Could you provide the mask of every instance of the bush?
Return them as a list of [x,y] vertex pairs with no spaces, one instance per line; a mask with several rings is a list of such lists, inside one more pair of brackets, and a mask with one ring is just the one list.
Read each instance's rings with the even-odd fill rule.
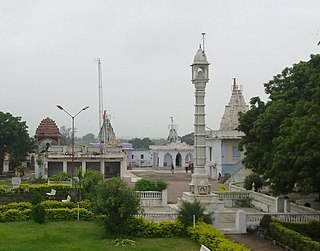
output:
[[52,209],[46,209],[46,218],[50,220],[62,220],[66,221],[71,220],[77,220],[78,216],[78,211],[79,213],[79,219],[82,220],[92,220],[93,218],[93,213],[90,211],[83,208],[71,208],[73,209],[65,208],[54,208]]
[[32,205],[35,205],[40,203],[45,200],[45,198],[41,193],[37,192],[36,191],[33,195],[32,200]]
[[269,225],[272,219],[271,215],[264,215],[260,221],[259,226],[260,224],[260,226],[264,231],[268,231]]
[[273,220],[270,224],[268,234],[276,240],[285,245],[286,245],[295,250],[304,251],[309,251],[311,250],[316,251],[320,251],[320,243],[315,241],[314,241],[308,237],[304,236],[297,232],[287,228],[284,226],[278,221]]
[[169,221],[163,221],[159,223],[152,221],[148,221],[143,218],[134,218],[132,219],[131,219],[128,226],[128,230],[127,234],[131,236],[139,237],[144,238],[164,238],[176,236],[185,236],[186,231],[185,230],[184,226],[181,222],[177,220],[173,222]]
[[93,207],[95,212],[102,214],[106,216],[104,223],[107,234],[116,236],[120,236],[126,234],[129,223],[132,218],[139,212],[140,208],[140,200],[136,193],[125,183],[118,177],[116,177],[107,180],[99,186],[97,191],[96,196],[93,200]]
[[0,222],[9,222],[18,221],[22,221],[26,220],[31,219],[31,209],[20,210],[16,209],[10,209],[8,210],[0,213]]
[[71,179],[71,177],[65,172],[60,172],[59,174],[51,176],[49,179],[49,180],[54,181],[70,181]]
[[45,222],[45,209],[42,205],[38,204],[34,206],[32,212],[32,217],[34,221],[35,222],[40,224],[44,224]]
[[308,236],[309,237],[313,239],[320,240],[320,222],[318,221],[311,221],[307,223],[303,223],[285,222],[281,222],[282,225],[290,229]]
[[32,204],[28,202],[22,202],[16,203],[18,202],[14,202],[4,205],[0,205],[0,213],[3,213],[9,210],[13,209],[22,211],[25,210],[29,210],[27,209],[31,210],[32,208]]
[[187,226],[191,226],[193,223],[193,218],[195,215],[195,221],[197,222],[202,221],[211,224],[213,220],[213,213],[205,214],[205,208],[201,205],[199,201],[195,200],[193,203],[185,201],[182,201],[180,205],[179,204],[178,218],[182,223],[183,225]]
[[139,179],[135,184],[135,190],[138,191],[161,191],[167,189],[168,184],[166,182],[158,180],[155,180],[147,178],[141,178],[143,179]]
[[226,251],[230,250],[239,251],[247,251],[251,250],[245,247],[241,244],[234,243],[234,242],[224,237],[224,235],[219,231],[210,225],[203,222],[198,222],[194,228],[189,226],[188,230],[188,234],[192,237],[190,238],[200,245],[204,245],[213,251],[220,251],[224,250]]
[[252,190],[252,185],[254,182],[254,187],[255,191],[258,191],[263,185],[263,180],[258,174],[254,173],[247,175],[244,181],[244,188],[248,190]]
[[66,202],[51,200],[46,200],[40,203],[45,209],[64,208],[67,208],[71,209],[77,207],[77,205],[75,203],[71,202]]

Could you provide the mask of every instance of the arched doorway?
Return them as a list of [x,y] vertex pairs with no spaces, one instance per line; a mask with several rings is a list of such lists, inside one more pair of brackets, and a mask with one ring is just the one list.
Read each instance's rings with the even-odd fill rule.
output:
[[188,163],[192,163],[193,161],[193,157],[191,153],[188,153],[185,158],[185,162]]
[[176,156],[175,162],[175,166],[177,166],[181,167],[182,165],[182,157],[180,153],[178,152]]
[[171,154],[167,153],[164,155],[164,160],[163,165],[166,166],[170,166],[171,164],[171,162],[173,162]]

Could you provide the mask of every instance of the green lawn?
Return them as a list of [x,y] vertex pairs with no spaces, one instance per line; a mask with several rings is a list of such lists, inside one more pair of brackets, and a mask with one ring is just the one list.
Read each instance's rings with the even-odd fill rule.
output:
[[31,221],[21,222],[0,223],[0,250],[3,251],[57,251],[61,250],[66,251],[72,250],[79,251],[98,251],[102,250],[131,251],[156,251],[173,250],[194,251],[199,250],[199,246],[187,238],[178,238],[140,239],[134,239],[139,244],[136,246],[120,246],[116,247],[114,243],[111,243],[112,240],[105,238],[105,231],[103,227],[100,223],[92,222],[78,222],[74,221],[70,222],[47,222],[43,225],[37,224]]

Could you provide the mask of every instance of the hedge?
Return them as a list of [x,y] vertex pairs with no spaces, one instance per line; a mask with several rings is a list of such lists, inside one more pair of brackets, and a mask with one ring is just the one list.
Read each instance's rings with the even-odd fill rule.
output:
[[79,212],[79,219],[82,220],[91,220],[94,218],[92,212],[83,208],[75,208],[71,209],[67,208],[56,208],[52,209],[46,209],[46,219],[51,220],[62,220],[66,221],[73,220],[77,220],[78,216],[78,210]]
[[14,209],[22,211],[25,210],[30,209],[31,211],[32,207],[32,204],[28,202],[22,202],[16,203],[18,202],[14,202],[4,205],[0,205],[0,213],[3,213],[11,209]]
[[280,222],[274,220],[269,224],[268,234],[273,238],[279,242],[290,247],[290,248],[301,251],[320,251],[320,243],[312,240],[312,239],[301,234],[293,230],[287,228],[280,223]]
[[185,230],[183,224],[179,221],[173,221],[175,222],[167,221],[163,221],[159,223],[152,221],[148,221],[143,218],[134,218],[129,222],[128,229],[128,235],[145,238],[163,238],[177,236],[185,236]]
[[16,194],[27,193],[31,193],[38,192],[42,194],[44,194],[51,191],[51,189],[55,189],[57,192],[68,193],[71,187],[70,185],[60,184],[49,184],[51,185],[45,184],[37,184],[33,185],[27,184],[22,184],[18,187],[13,187],[5,185],[0,186],[0,194],[11,193]]
[[285,222],[281,222],[282,225],[290,229],[305,235],[313,239],[315,238],[319,240],[320,238],[320,222],[315,220],[307,223],[303,223]]
[[[80,220],[88,220],[93,219],[93,213],[89,209],[90,205],[90,201],[83,201],[78,203],[68,202],[64,202],[49,200],[40,203],[46,210],[46,218],[50,220],[76,220],[78,212],[78,205],[79,203]],[[31,219],[32,204],[28,202],[20,202],[18,203],[14,202],[6,205],[0,205],[0,222],[17,221],[21,221]]]
[[249,251],[250,249],[245,247],[241,244],[236,243],[224,237],[224,235],[219,231],[210,225],[203,222],[198,222],[194,228],[189,226],[188,230],[188,234],[192,237],[190,238],[200,245],[204,245],[213,251]]
[[5,222],[22,221],[31,219],[31,214],[32,210],[30,209],[21,210],[17,209],[10,209],[8,210],[0,213],[0,222]]

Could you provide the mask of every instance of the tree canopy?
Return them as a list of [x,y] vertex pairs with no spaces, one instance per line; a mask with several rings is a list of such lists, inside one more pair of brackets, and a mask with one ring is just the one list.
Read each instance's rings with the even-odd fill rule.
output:
[[272,80],[264,84],[265,91],[269,96],[269,100],[265,103],[261,101],[259,97],[252,97],[250,103],[251,106],[249,111],[240,115],[240,124],[238,129],[246,133],[239,146],[246,149],[244,161],[245,166],[262,175],[267,180],[269,180],[275,193],[283,193],[290,192],[296,184],[303,192],[308,193],[314,191],[320,192],[320,55],[311,55],[310,60],[305,62],[300,62],[290,67],[284,69],[281,74],[274,76]]
[[25,160],[27,154],[33,151],[35,146],[33,138],[30,138],[27,129],[28,128],[25,121],[21,121],[21,117],[15,117],[8,113],[0,112],[0,161],[2,164],[4,157],[5,152],[10,154],[10,158],[15,168],[19,162]]
[[135,138],[129,141],[129,143],[132,143],[133,148],[136,149],[149,149],[150,144],[151,145],[154,145],[154,142],[147,137],[142,139],[136,138]]

